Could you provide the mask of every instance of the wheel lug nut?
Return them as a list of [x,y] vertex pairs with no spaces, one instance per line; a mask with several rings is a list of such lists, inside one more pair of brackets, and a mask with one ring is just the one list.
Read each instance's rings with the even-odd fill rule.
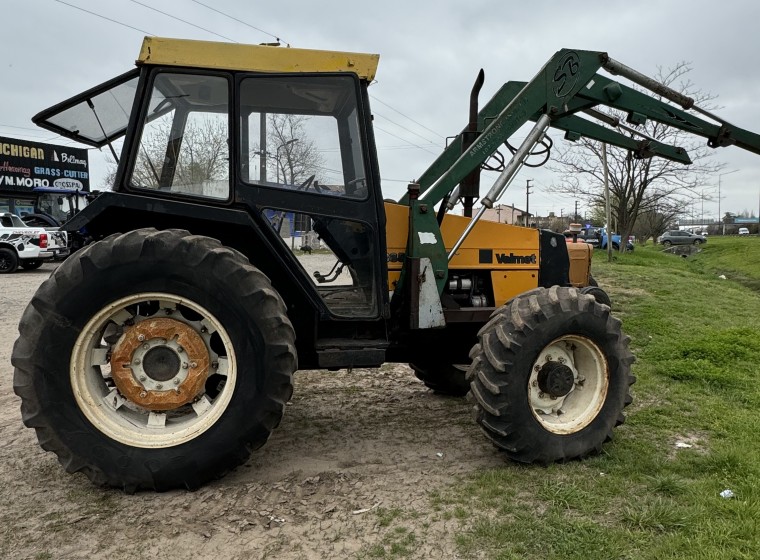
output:
[[156,387],[157,390],[161,390],[163,389],[163,385],[161,384],[157,384]]
[[182,364],[182,368],[184,369],[188,369],[189,365],[189,364],[185,362]]
[[197,363],[195,362],[191,362],[190,365],[191,368],[195,368],[197,367]]
[[183,353],[184,352],[184,348],[182,346],[178,346],[177,348],[177,352],[179,353]]
[[138,341],[142,342],[143,341],[145,340],[145,335],[143,334],[139,334],[137,337]]
[[141,375],[139,378],[140,381],[143,382],[147,380],[145,379],[147,379],[145,375]]
[[140,397],[143,398],[147,397],[147,392],[143,391],[140,393]]
[[147,344],[144,344],[143,347],[143,349],[147,350],[151,347]]
[[538,396],[540,397],[538,398],[544,398],[545,396],[546,395],[542,392],[539,392]]
[[173,380],[174,385],[178,385],[180,384],[180,380],[178,379],[174,379],[174,382]]
[[141,361],[140,359],[135,359],[133,363],[135,364],[133,365],[140,365]]

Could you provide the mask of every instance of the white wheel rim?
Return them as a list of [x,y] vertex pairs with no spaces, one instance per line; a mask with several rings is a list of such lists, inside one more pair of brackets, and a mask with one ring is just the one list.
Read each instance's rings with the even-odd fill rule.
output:
[[[603,353],[595,343],[586,337],[575,335],[566,335],[553,341],[542,350],[532,367],[528,387],[528,399],[533,415],[544,428],[553,433],[565,435],[575,433],[586,427],[597,417],[605,402],[609,385],[609,369],[607,361]],[[553,362],[567,366],[572,374],[572,385],[566,394],[559,396],[552,396],[541,386],[539,374],[546,365]]]
[[[77,404],[89,421],[100,431],[110,438],[130,446],[144,448],[160,448],[176,446],[198,437],[218,421],[228,406],[235,389],[237,378],[236,362],[231,339],[219,321],[203,307],[187,299],[166,293],[149,292],[135,294],[106,305],[94,315],[82,330],[73,348],[70,365],[70,380]],[[204,387],[191,402],[171,410],[150,410],[127,399],[119,391],[111,374],[110,354],[117,342],[108,343],[103,339],[107,334],[106,329],[124,328],[158,317],[170,316],[186,329],[194,331],[204,342],[210,361],[209,376],[219,380],[213,392],[208,392]],[[146,390],[156,390],[156,382],[149,379],[140,383],[146,384]],[[159,345],[172,350],[176,348],[176,340]],[[147,315],[139,315],[140,306],[150,310]],[[219,354],[212,348],[212,339],[216,339],[213,343]]]

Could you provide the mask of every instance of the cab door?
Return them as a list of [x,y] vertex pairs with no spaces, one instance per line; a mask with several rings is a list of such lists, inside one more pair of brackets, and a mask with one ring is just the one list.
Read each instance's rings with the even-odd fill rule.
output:
[[236,104],[240,136],[235,190],[236,198],[264,218],[291,266],[306,282],[306,289],[316,296],[325,315],[333,319],[372,319],[382,317],[388,297],[385,255],[384,217],[376,164],[370,154],[374,148],[369,133],[369,118],[362,101],[366,99],[366,86],[352,74],[292,74],[284,75],[244,74],[236,78]]

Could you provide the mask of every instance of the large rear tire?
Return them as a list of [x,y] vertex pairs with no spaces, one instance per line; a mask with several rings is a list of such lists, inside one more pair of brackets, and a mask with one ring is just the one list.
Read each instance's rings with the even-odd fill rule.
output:
[[529,463],[548,463],[580,458],[599,451],[603,443],[611,438],[613,428],[624,421],[623,408],[632,402],[628,387],[636,380],[629,372],[634,359],[628,348],[628,338],[622,334],[619,320],[611,316],[609,307],[598,303],[592,296],[582,294],[576,288],[555,287],[548,289],[540,288],[517,297],[497,311],[479,333],[479,342],[471,352],[472,363],[467,375],[476,404],[475,417],[488,438],[512,460]]
[[456,397],[463,397],[469,392],[470,384],[466,377],[467,366],[432,362],[423,362],[418,364],[409,364],[418,379],[419,379],[429,388],[438,394]]
[[141,489],[195,488],[245,462],[253,450],[263,445],[279,422],[292,391],[292,373],[297,369],[293,330],[282,301],[265,276],[236,251],[223,247],[218,241],[181,231],[137,230],[92,244],[65,261],[37,291],[21,319],[20,336],[13,349],[14,390],[22,399],[22,419],[27,426],[35,429],[42,448],[55,453],[68,472],[84,472],[94,483],[119,487],[129,492]]

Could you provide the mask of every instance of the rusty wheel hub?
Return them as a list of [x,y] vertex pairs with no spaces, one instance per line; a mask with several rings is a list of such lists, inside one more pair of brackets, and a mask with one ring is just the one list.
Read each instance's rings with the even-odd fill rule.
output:
[[208,350],[202,337],[188,324],[169,318],[156,318],[143,321],[134,325],[125,327],[124,333],[114,347],[111,358],[113,380],[120,393],[130,401],[149,410],[162,411],[173,410],[191,402],[202,392],[209,373],[210,359]]

